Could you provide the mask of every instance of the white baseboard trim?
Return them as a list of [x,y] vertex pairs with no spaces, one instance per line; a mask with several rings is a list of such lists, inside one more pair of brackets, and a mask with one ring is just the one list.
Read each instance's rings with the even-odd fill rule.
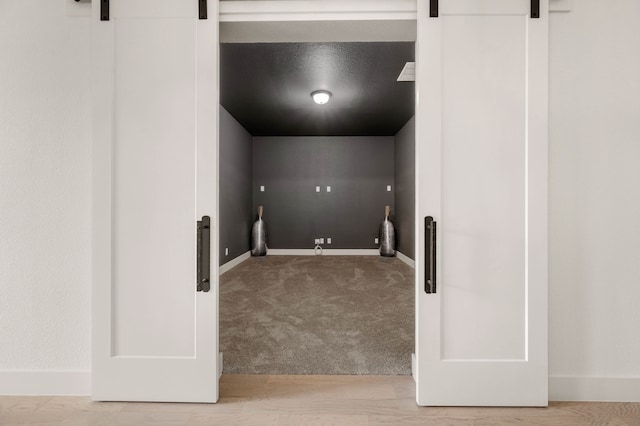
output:
[[600,401],[623,402],[640,402],[640,378],[625,378],[558,376],[551,376],[549,379],[549,400],[554,401]]
[[240,264],[251,257],[251,253],[252,252],[248,251],[220,266],[219,269],[219,275],[221,275],[227,272]]
[[412,268],[416,269],[415,268],[415,261],[402,253],[400,251],[396,251],[396,257],[403,262]]
[[[329,249],[323,248],[322,255],[364,255],[379,256],[380,254],[378,249]],[[316,254],[314,249],[268,249],[267,255],[294,255],[305,256],[307,255],[311,256]]]
[[0,395],[62,395],[83,396],[91,394],[91,372],[87,370],[73,371],[75,370],[64,370],[60,371],[54,370],[0,370]]
[[[0,370],[0,395],[72,395],[83,396],[91,394],[91,372],[87,370],[64,370],[60,371],[52,370]],[[553,376],[549,378],[549,401],[600,401],[623,402],[640,402],[640,378],[577,377]],[[412,375],[415,381],[415,354],[412,354]],[[218,361],[222,364],[222,355],[221,353]],[[220,365],[220,372],[222,372],[222,365]]]
[[416,357],[415,353],[412,353],[411,356],[411,374],[414,381],[415,382],[417,382],[416,377],[416,373],[415,369],[416,365]]

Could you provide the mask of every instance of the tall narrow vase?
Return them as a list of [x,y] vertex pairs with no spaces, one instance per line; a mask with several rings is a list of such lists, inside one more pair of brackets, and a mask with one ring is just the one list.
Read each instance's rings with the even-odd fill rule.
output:
[[380,246],[379,248],[381,256],[390,257],[395,256],[395,229],[393,223],[389,220],[390,210],[390,206],[386,205],[385,208],[385,218],[380,227],[379,234]]
[[258,218],[253,225],[252,229],[251,240],[252,244],[251,255],[254,256],[265,256],[267,253],[267,241],[266,224],[262,218],[263,214],[263,207],[261,204],[258,208]]

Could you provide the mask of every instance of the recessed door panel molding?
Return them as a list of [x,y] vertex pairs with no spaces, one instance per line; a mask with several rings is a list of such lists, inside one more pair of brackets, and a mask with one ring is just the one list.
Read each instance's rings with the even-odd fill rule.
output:
[[441,0],[437,16],[430,17],[428,2],[418,2],[416,150],[417,190],[417,259],[425,259],[424,218],[431,215],[438,224],[436,262],[438,290],[430,295],[423,291],[425,265],[417,264],[416,336],[417,340],[417,400],[420,405],[547,405],[547,260],[547,126],[548,1],[540,1],[540,18],[532,17],[530,0]]
[[[144,20],[115,18],[115,59],[116,67],[114,105],[112,244],[113,259],[112,298],[113,332],[113,356],[173,356],[194,357],[195,337],[193,322],[196,300],[191,286],[177,284],[195,282],[194,259],[195,235],[193,231],[196,202],[195,180],[197,151],[195,127],[196,123],[195,38],[196,29],[193,20],[182,19]],[[173,78],[183,79],[183,91],[162,84]],[[173,300],[171,304],[164,303],[165,298]],[[175,205],[185,206],[176,210]]]
[[[217,221],[217,124],[218,104],[217,81],[217,20],[199,19],[198,1],[166,0],[110,0],[110,20],[100,20],[99,2],[94,2],[92,22],[93,41],[94,169],[94,256],[92,397],[97,400],[211,402],[217,401],[218,354],[217,331],[217,278],[211,284],[212,292],[197,292],[196,274],[197,222],[206,215]],[[209,243],[214,253],[210,267],[212,277],[217,277],[217,240],[215,234]],[[208,0],[208,10],[217,13],[217,0]]]
[[[446,284],[442,293],[442,359],[525,359],[525,320],[526,272],[525,243],[527,227],[525,220],[526,186],[526,44],[524,28],[527,17],[515,15],[503,16],[487,15],[480,21],[472,15],[447,16],[442,8],[442,109],[441,240],[442,276]],[[460,268],[459,260],[468,255],[470,263]],[[456,37],[462,31],[469,37]],[[487,25],[494,29],[486,32]]]

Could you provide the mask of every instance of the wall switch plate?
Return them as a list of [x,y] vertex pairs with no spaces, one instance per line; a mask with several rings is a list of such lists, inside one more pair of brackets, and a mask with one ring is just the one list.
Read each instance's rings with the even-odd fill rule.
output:
[[320,244],[324,244],[324,238],[320,238],[319,241]]
[[375,244],[379,244],[379,239],[377,238],[374,239]]
[[265,190],[265,186],[261,185],[260,188],[260,192],[264,192]]
[[316,245],[320,243],[320,239],[317,238],[314,240]]
[[390,192],[391,190],[391,185],[387,185],[387,191]]
[[225,256],[228,256],[229,252],[229,249],[227,248],[225,248]]
[[316,192],[320,192],[320,186],[316,186]]
[[327,239],[327,244],[331,244],[331,239],[329,236]]
[[331,186],[327,186],[326,188],[327,192],[331,192]]

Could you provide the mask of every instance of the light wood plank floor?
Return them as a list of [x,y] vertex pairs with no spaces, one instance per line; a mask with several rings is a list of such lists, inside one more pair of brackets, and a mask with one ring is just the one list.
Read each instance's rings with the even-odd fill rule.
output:
[[279,376],[257,375],[223,375],[220,385],[221,398],[218,404],[112,403],[94,403],[87,397],[44,397],[0,396],[0,425],[24,424],[41,425],[262,425],[460,425],[589,425],[640,426],[640,403],[594,403],[554,402],[547,408],[428,408],[415,406],[413,380],[406,376]]

